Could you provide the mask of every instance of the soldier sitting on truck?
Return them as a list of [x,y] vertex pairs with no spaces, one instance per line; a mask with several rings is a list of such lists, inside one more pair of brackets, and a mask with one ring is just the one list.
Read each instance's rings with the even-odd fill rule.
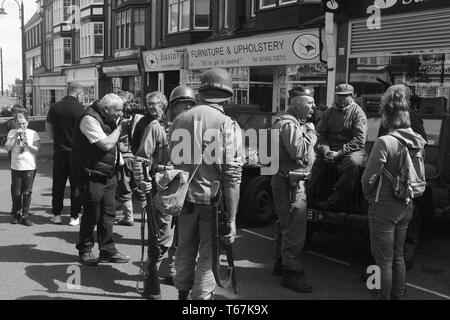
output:
[[322,174],[326,174],[326,169],[331,166],[337,167],[338,175],[339,176],[333,188],[333,192],[326,200],[320,201],[317,205],[320,209],[327,210],[334,208],[345,200],[348,195],[352,194],[355,186],[359,178],[360,170],[364,163],[366,157],[365,146],[367,134],[367,119],[365,114],[361,107],[354,102],[354,88],[348,84],[340,84],[335,91],[335,102],[333,106],[325,112],[317,128],[318,138],[318,142],[316,147],[317,159],[312,169],[308,182],[307,192],[308,196],[315,190]]

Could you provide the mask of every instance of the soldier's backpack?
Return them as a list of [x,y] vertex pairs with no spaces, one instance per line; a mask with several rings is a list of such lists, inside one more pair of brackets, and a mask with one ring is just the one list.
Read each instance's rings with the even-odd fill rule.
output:
[[411,203],[412,199],[421,197],[425,191],[426,187],[426,182],[424,162],[423,153],[424,155],[424,149],[410,149],[400,140],[393,136],[400,142],[403,147],[401,149],[399,159],[399,172],[394,176],[385,169],[382,171],[391,182],[395,196],[400,199],[405,200],[406,204]]

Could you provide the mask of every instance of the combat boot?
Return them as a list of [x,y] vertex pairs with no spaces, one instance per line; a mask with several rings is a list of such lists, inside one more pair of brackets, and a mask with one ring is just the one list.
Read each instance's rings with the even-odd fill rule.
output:
[[31,203],[31,192],[27,193],[25,193],[23,194],[22,213],[21,224],[22,224],[26,226],[32,226],[33,224],[29,218],[29,211]]
[[312,289],[311,285],[306,282],[304,278],[304,272],[298,272],[286,270],[281,280],[281,284],[282,286],[294,291],[302,293],[311,293]]
[[272,274],[276,276],[280,276],[284,274],[284,268],[282,264],[282,258],[276,258],[276,259],[272,272]]

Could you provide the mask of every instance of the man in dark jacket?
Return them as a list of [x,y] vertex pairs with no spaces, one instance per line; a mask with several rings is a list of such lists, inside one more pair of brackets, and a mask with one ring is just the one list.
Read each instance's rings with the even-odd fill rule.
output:
[[[120,97],[114,94],[108,94],[99,102],[86,109],[85,113],[80,117],[75,127],[73,150],[71,157],[71,171],[77,178],[77,183],[81,190],[83,209],[80,228],[79,239],[77,246],[81,263],[88,266],[94,266],[101,262],[125,263],[129,261],[129,257],[119,253],[115,246],[113,238],[113,228],[115,220],[115,197],[117,185],[117,175],[119,166],[124,164],[118,146],[118,141],[121,134],[128,126],[128,122],[124,119],[116,126],[117,120],[122,114],[124,101]],[[91,253],[94,246],[94,231],[96,227],[100,253],[99,260]]]
[[366,157],[365,148],[365,144],[367,136],[367,119],[365,113],[354,101],[354,88],[348,84],[342,84],[337,87],[335,92],[336,96],[334,106],[327,110],[324,114],[317,128],[318,138],[318,142],[316,147],[317,159],[312,169],[307,188],[308,198],[312,192],[316,188],[322,174],[326,174],[325,169],[329,166],[336,166],[338,171],[338,179],[333,188],[332,194],[325,200],[318,203],[319,208],[326,210],[341,204],[353,191],[359,176],[360,170],[364,163]]
[[52,105],[47,116],[46,125],[46,131],[50,138],[54,140],[53,155],[53,171],[52,194],[52,211],[54,216],[52,220],[56,225],[62,223],[61,214],[63,207],[64,194],[67,180],[69,177],[70,186],[71,190],[70,194],[71,204],[71,218],[70,225],[74,226],[79,225],[79,215],[81,212],[81,204],[79,192],[75,184],[75,178],[70,174],[69,169],[70,156],[72,149],[74,130],[75,123],[84,110],[82,103],[83,99],[83,88],[77,83],[69,83],[67,89],[67,96],[60,101]]

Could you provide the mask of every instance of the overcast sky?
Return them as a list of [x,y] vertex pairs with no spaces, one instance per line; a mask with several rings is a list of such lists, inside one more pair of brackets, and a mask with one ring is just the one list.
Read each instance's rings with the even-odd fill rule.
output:
[[[16,78],[22,79],[21,44],[21,35],[19,13],[19,7],[14,0],[5,0],[4,5],[5,11],[9,14],[5,15],[0,15],[0,45],[3,49],[3,60],[4,82],[4,88],[8,89],[8,84],[13,83]],[[25,24],[37,10],[37,5],[34,0],[23,0],[25,15]]]

